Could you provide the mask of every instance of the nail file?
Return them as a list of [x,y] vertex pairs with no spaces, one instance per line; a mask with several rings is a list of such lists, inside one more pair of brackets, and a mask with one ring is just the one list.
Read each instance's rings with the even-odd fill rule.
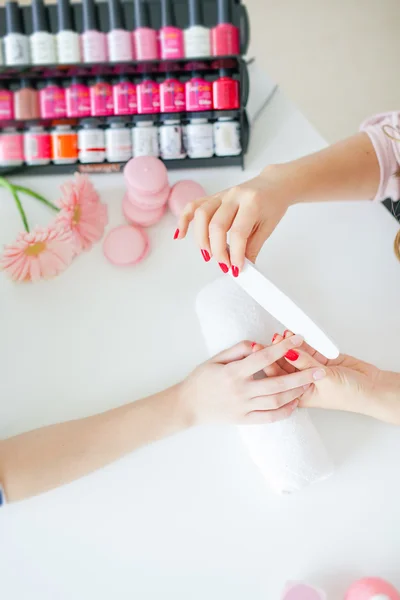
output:
[[330,360],[338,357],[339,351],[337,347],[321,329],[287,296],[274,284],[266,277],[262,274],[246,259],[244,268],[237,278],[232,277],[236,283],[270,314],[287,328],[297,334],[302,335],[307,343]]

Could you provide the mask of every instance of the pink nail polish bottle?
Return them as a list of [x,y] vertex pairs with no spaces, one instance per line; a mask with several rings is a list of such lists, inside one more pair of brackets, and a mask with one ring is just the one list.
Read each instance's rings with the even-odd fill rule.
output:
[[137,114],[138,110],[137,103],[137,86],[132,82],[128,76],[120,76],[118,83],[114,84],[113,88],[114,106],[114,111],[115,115],[130,115]]
[[66,107],[67,117],[72,118],[91,117],[91,112],[90,96],[89,87],[79,78],[74,76],[66,90]]
[[231,21],[231,4],[230,0],[218,0],[218,25],[211,30],[211,40],[212,56],[230,55],[235,55],[240,54],[240,39],[238,27],[234,26]]
[[172,113],[185,111],[185,85],[170,74],[166,73],[166,78],[160,85],[160,113]]
[[148,75],[144,75],[143,80],[138,84],[137,89],[138,114],[154,114],[160,112],[160,88],[159,83],[155,81]]
[[184,57],[184,42],[182,29],[176,27],[175,18],[173,12],[173,8],[171,0],[161,0],[161,20],[162,26],[159,31],[160,51],[161,59],[178,59]]
[[198,72],[193,72],[190,80],[185,83],[186,111],[208,111],[213,109],[212,92],[212,84],[201,77]]
[[39,92],[40,114],[42,119],[65,118],[66,116],[66,105],[65,92],[64,88],[60,86],[56,80],[48,80],[44,87]]
[[0,120],[14,120],[14,93],[10,90],[7,87],[3,82],[0,82]]
[[240,105],[239,92],[239,81],[231,77],[229,71],[226,69],[220,69],[219,74],[219,79],[213,82],[212,86],[213,90],[213,104],[214,110],[233,110],[238,109]]
[[107,62],[107,42],[105,34],[99,30],[96,6],[93,0],[83,0],[82,4],[83,16],[83,32],[81,37],[83,61],[85,63],[90,63]]
[[109,61],[114,62],[131,61],[133,58],[133,43],[131,33],[124,28],[124,22],[120,0],[108,0],[109,16],[109,32],[107,35],[108,51]]
[[136,27],[133,33],[136,58],[138,60],[156,60],[159,58],[157,34],[155,30],[150,27],[150,20],[149,7],[147,1],[146,3],[141,0],[135,0],[134,8],[135,10],[135,19]]
[[97,77],[94,83],[90,87],[91,116],[95,117],[110,116],[114,114],[113,93],[112,86],[102,77]]

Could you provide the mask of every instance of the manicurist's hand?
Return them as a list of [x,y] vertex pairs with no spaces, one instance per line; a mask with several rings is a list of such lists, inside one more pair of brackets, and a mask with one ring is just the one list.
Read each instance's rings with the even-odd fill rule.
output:
[[[276,174],[279,170],[272,166],[267,168],[258,176],[242,184],[216,194],[190,203],[185,209],[179,221],[176,237],[181,239],[186,236],[190,223],[193,222],[195,238],[206,263],[213,257],[219,264],[225,274],[231,269],[234,276],[238,275],[243,266],[245,257],[254,262],[264,243],[274,230],[288,209],[290,202],[289,194],[286,194],[280,178]],[[228,232],[230,247],[228,252],[227,245]]]
[[[291,352],[303,343],[301,336],[294,336],[253,353],[252,342],[242,342],[226,350],[200,366],[180,385],[180,398],[185,410],[191,415],[194,424],[222,422],[235,423],[265,423],[287,418],[298,405],[299,399],[309,385],[324,376],[325,372],[321,365],[290,374],[286,373],[277,367],[276,361],[285,356],[291,356]],[[264,370],[268,370],[269,376],[262,379],[253,377]]]

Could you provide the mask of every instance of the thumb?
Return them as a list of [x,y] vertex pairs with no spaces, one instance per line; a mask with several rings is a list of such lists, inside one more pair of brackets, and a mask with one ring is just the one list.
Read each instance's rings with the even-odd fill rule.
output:
[[272,233],[273,229],[265,223],[258,228],[249,238],[247,243],[246,252],[246,258],[255,264],[257,257],[265,242]]
[[236,361],[241,360],[252,354],[252,348],[254,344],[250,341],[243,341],[231,347],[226,349],[215,356],[210,361],[214,363],[225,364]]

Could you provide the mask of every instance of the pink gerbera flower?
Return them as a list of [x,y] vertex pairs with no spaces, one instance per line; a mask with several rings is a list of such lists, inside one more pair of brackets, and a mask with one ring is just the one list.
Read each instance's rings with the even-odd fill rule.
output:
[[107,207],[99,201],[99,197],[88,177],[76,173],[75,181],[69,182],[62,186],[62,196],[59,202],[61,209],[60,213],[55,222],[62,227],[71,229],[74,237],[75,249],[76,255],[85,250],[89,250],[93,244],[100,240],[104,234],[104,230],[108,222]]
[[20,233],[15,242],[5,247],[3,255],[0,259],[0,268],[6,271],[14,281],[30,281],[35,282],[41,279],[48,279],[54,277],[66,269],[72,262],[74,255],[74,241],[72,232],[52,226],[46,229],[38,228],[31,232]]

